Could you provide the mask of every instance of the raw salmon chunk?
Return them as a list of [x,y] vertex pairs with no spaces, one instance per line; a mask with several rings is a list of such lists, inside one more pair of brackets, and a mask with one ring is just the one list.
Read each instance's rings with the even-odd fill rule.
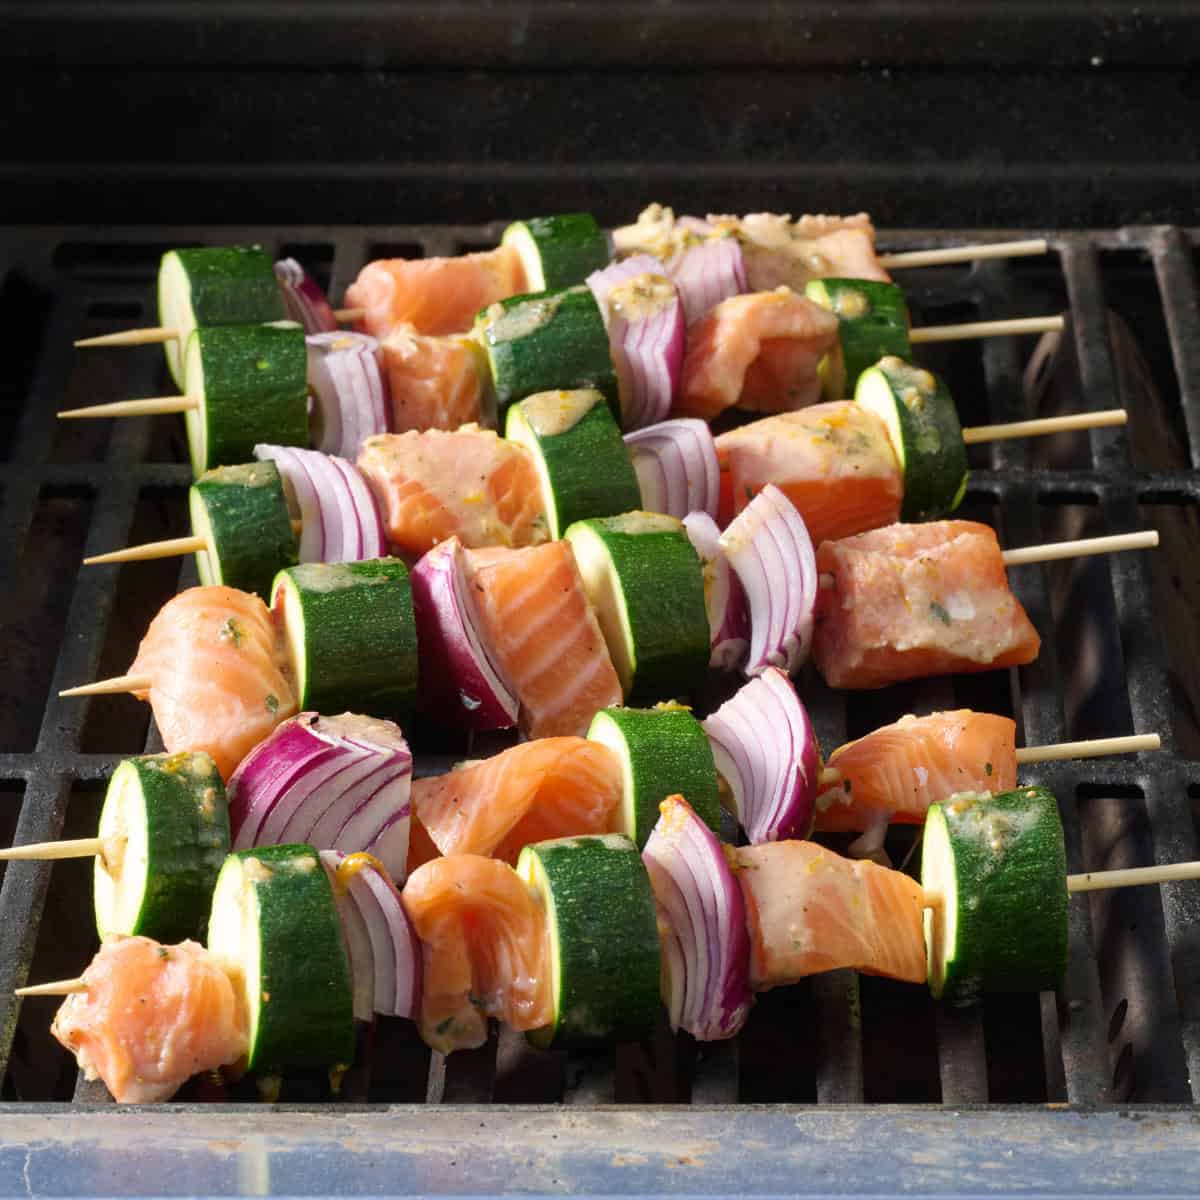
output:
[[444,258],[375,260],[367,264],[346,292],[345,306],[365,310],[359,326],[383,341],[397,325],[409,325],[420,334],[445,335],[469,331],[481,308],[527,290],[526,278],[516,250],[503,246],[489,251]]
[[1015,721],[1003,716],[964,709],[920,716],[908,715],[834,751],[821,775],[821,789],[816,802],[816,829],[820,831],[867,831],[877,819],[914,823],[923,823],[928,807],[958,792],[1002,792],[1016,788]]
[[897,522],[904,490],[903,474],[882,419],[853,400],[816,404],[801,411],[772,416],[723,433],[716,440],[728,518],[741,511],[768,482],[778,487],[801,513],[814,545]]
[[496,433],[468,425],[452,432],[435,430],[378,435],[365,441],[357,463],[379,502],[388,539],[401,553],[418,556],[455,534],[466,547],[533,545],[546,540],[548,529],[536,468],[526,448],[499,437]]
[[169,600],[151,622],[128,674],[150,679],[149,691],[136,693],[140,699],[149,699],[166,751],[208,751],[227,780],[241,759],[281,721],[297,712],[296,698],[286,672],[286,647],[267,607],[259,597],[224,586],[190,588]]
[[821,394],[816,365],[836,342],[839,322],[833,314],[784,286],[772,291],[733,296],[716,305],[689,329],[679,394],[672,415],[710,419],[733,405],[774,412],[793,410],[813,404]]
[[383,362],[389,388],[393,432],[431,429],[454,430],[465,424],[495,425],[495,406],[490,373],[486,358],[478,344],[467,335],[455,335],[438,337],[419,334],[411,326],[399,325],[381,343]]
[[958,672],[971,672],[1027,663],[1036,658],[1041,642],[1021,604],[1011,592],[996,535],[988,526],[964,521],[900,524],[821,545],[818,551],[818,569],[821,574],[813,652],[817,664],[830,687],[874,688],[909,679]]
[[613,752],[601,744],[577,737],[548,737],[524,743],[485,760],[462,765],[446,774],[413,782],[413,805],[424,828],[441,854],[476,854],[495,857],[514,865],[524,845],[557,837],[614,832],[615,811],[622,795],[622,768]]
[[496,1017],[517,1031],[535,1030],[551,1023],[553,1002],[544,912],[535,896],[507,863],[474,855],[458,855],[429,862],[410,875],[401,893],[404,907],[422,944],[424,972],[419,1030],[429,1046],[444,1053],[478,1046],[487,1040],[487,1017]]
[[144,937],[115,937],[107,939],[83,974],[86,990],[68,996],[60,1007],[50,1031],[76,1058],[87,1079],[102,1079],[116,1101],[123,1103],[147,1103],[169,1099],[190,1077],[237,1061],[247,1050],[246,1022],[230,979],[204,948],[191,940],[167,947]]
[[522,550],[467,552],[467,570],[483,626],[505,678],[512,683],[520,702],[519,728],[532,738],[584,733],[597,710],[622,703],[622,689],[596,618],[587,599],[570,542],[560,541]]
[[846,967],[920,984],[926,977],[922,888],[910,877],[870,862],[853,862],[808,841],[782,841],[753,846],[726,850],[745,899],[751,944],[751,986],[756,992],[791,983],[809,975]]

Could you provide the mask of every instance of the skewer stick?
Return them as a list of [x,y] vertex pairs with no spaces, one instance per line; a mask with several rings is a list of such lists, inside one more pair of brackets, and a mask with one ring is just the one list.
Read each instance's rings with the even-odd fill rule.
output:
[[83,348],[90,347],[141,345],[163,343],[180,338],[179,330],[163,327],[150,327],[116,332],[109,334],[74,341],[75,347]]
[[1013,566],[1157,547],[1160,538],[1156,529],[1132,533],[1075,540],[1021,548],[1004,551],[1002,556],[1005,566]]
[[366,308],[343,308],[332,311],[336,320],[341,323],[351,323],[362,319],[366,314]]
[[1032,239],[1006,242],[978,244],[895,253],[879,256],[877,260],[879,265],[887,269],[941,265],[992,259],[1045,255],[1050,248],[1044,239]]
[[126,675],[102,680],[59,691],[59,697],[65,697],[112,694],[123,694],[149,690],[152,682],[149,677]]
[[[193,535],[132,546],[83,558],[83,564],[89,565],[143,561],[172,557],[178,557],[210,549],[204,537]],[[291,525],[294,533],[298,535],[302,532],[303,524],[301,520],[292,520]]]
[[964,428],[962,432],[963,442],[968,445],[1001,440],[1050,435],[1056,433],[1115,426],[1124,426],[1127,422],[1127,412],[1123,409],[1111,409],[1062,416]]
[[19,997],[40,996],[62,996],[84,992],[88,990],[85,980],[81,977],[73,978],[19,988],[14,990],[14,995]]
[[197,398],[183,395],[121,401],[61,411],[57,414],[60,419],[116,417],[143,416],[186,412],[198,408],[200,403]]
[[1069,892],[1078,892],[1191,880],[1200,878],[1200,861],[1178,863],[1067,875],[1067,887]]
[[44,861],[103,856],[107,849],[106,840],[99,837],[18,845],[0,851],[0,860],[21,860]]
[[1050,316],[976,322],[948,325],[915,327],[910,330],[910,343],[915,344],[1061,331],[1066,323],[1061,315]]

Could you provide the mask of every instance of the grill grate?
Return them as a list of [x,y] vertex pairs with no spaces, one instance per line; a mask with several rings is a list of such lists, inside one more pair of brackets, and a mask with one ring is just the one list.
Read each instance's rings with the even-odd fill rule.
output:
[[[1012,441],[974,449],[966,514],[998,524],[1005,545],[1158,525],[1165,535],[1157,560],[1146,555],[1014,569],[1012,580],[1045,642],[1039,661],[1017,673],[920,682],[862,696],[829,693],[813,675],[801,683],[826,749],[904,712],[963,704],[1014,714],[1029,744],[1114,732],[1160,730],[1165,750],[1151,758],[1039,765],[1021,778],[1053,787],[1061,799],[1071,870],[1198,857],[1193,809],[1200,795],[1194,646],[1178,621],[1200,589],[1192,561],[1200,494],[1200,328],[1194,231],[1166,227],[1053,235],[1048,259],[911,272],[905,280],[919,322],[1050,311],[1069,302],[1073,325],[1043,371],[1021,381],[1031,344],[1012,339],[927,349],[922,359],[948,375],[966,425],[1009,420],[1057,409],[1131,407],[1130,430],[1101,430],[1040,445]],[[650,1042],[568,1057],[531,1051],[522,1038],[503,1031],[480,1050],[446,1058],[427,1052],[404,1022],[380,1022],[346,1083],[342,1102],[484,1103],[553,1102],[587,1108],[618,1101],[731,1105],[763,1100],[834,1105],[880,1101],[939,1102],[953,1106],[1031,1101],[1194,1103],[1200,1081],[1200,895],[1195,885],[1175,884],[1071,904],[1071,970],[1061,996],[1002,998],[966,1013],[939,1009],[922,990],[840,971],[763,997],[738,1042],[701,1047],[662,1028]],[[62,407],[163,391],[162,357],[152,350],[74,352],[73,338],[152,318],[154,269],[165,246],[213,240],[212,230],[29,228],[0,233],[0,316],[14,337],[14,372],[0,396],[0,574],[13,598],[0,655],[11,668],[0,685],[0,835],[11,841],[47,840],[94,822],[104,778],[122,755],[157,746],[146,708],[131,700],[59,701],[57,689],[123,669],[156,606],[194,579],[190,562],[78,570],[80,556],[183,530],[189,472],[174,419],[58,425],[53,414]],[[46,1032],[50,1002],[14,1003],[11,990],[31,978],[74,973],[93,949],[86,870],[78,864],[9,863],[0,886],[0,1068],[5,1100],[103,1100],[103,1089],[77,1082]],[[302,259],[338,297],[364,261],[383,252],[446,254],[494,242],[501,227],[221,229],[220,241],[256,242]],[[467,748],[415,733],[419,771],[436,773]],[[887,248],[960,242],[972,231],[882,233]],[[287,1080],[283,1099],[318,1103],[328,1098],[321,1080]],[[1171,355],[1145,369],[1134,351],[1157,340]],[[912,831],[894,830],[887,845],[897,861],[911,849]],[[193,1084],[178,1109],[208,1098]]]

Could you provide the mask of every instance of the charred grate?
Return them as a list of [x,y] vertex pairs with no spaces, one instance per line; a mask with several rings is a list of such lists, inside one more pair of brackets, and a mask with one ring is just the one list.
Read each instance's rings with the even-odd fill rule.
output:
[[[1045,640],[1040,660],[1019,672],[922,682],[868,695],[834,694],[809,675],[801,683],[826,749],[906,711],[965,705],[1014,714],[1029,744],[1115,732],[1160,730],[1166,749],[1155,757],[1039,766],[1022,777],[1054,787],[1062,804],[1071,870],[1195,858],[1200,787],[1200,636],[1194,631],[1200,572],[1194,565],[1200,494],[1200,309],[1196,275],[1197,231],[1161,227],[1053,235],[1047,259],[911,272],[904,278],[918,323],[1071,309],[1072,323],[1056,352],[1013,339],[926,349],[921,358],[950,377],[966,425],[1123,404],[1131,413],[1130,429],[974,449],[967,514],[997,523],[1005,545],[1157,525],[1165,544],[1156,554],[1014,570],[1014,585]],[[144,229],[11,228],[0,233],[0,311],[13,357],[0,388],[0,576],[8,595],[0,651],[0,838],[47,840],[94,824],[105,775],[122,755],[156,747],[145,707],[130,700],[58,701],[57,689],[124,668],[151,613],[192,574],[168,563],[79,570],[80,556],[182,530],[189,473],[173,419],[58,425],[59,407],[163,391],[162,359],[152,350],[74,352],[73,338],[153,318],[153,271],[164,246],[217,241],[255,242],[302,259],[338,298],[363,262],[382,253],[445,254],[494,242],[501,225],[481,227]],[[510,1034],[447,1061],[426,1051],[403,1022],[377,1024],[345,1086],[342,1102],[669,1104],[931,1102],[954,1106],[1035,1102],[1195,1103],[1200,1078],[1200,889],[1179,883],[1071,905],[1071,971],[1061,996],[998,998],[971,1012],[940,1010],[923,990],[840,972],[764,996],[737,1042],[700,1047],[661,1028],[651,1042],[569,1057],[538,1053]],[[86,871],[71,865],[11,863],[0,886],[0,1072],[8,1114],[32,1113],[38,1101],[100,1099],[48,1040],[49,1002],[17,1006],[10,993],[25,980],[73,973],[93,950]],[[881,233],[888,249],[954,243],[978,236],[971,231]],[[413,738],[421,773],[443,770],[465,747],[429,739]],[[287,1080],[284,1100],[327,1101],[321,1080]],[[888,838],[893,860],[905,857],[913,835],[897,830]],[[178,1110],[212,1098],[192,1084]]]

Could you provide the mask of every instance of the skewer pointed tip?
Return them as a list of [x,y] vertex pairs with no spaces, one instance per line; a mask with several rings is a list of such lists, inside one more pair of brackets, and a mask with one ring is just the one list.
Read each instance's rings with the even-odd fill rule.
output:
[[183,413],[198,407],[199,401],[191,396],[179,395],[177,396],[155,397],[123,401],[59,411],[56,415],[61,419],[106,418]]
[[125,675],[97,681],[62,690],[57,694],[61,697],[68,697],[113,694],[124,694],[150,690],[151,680],[145,677]]
[[87,991],[87,985],[83,978],[79,978],[55,981],[14,989],[14,995],[18,997],[49,996],[63,996],[80,993]]
[[78,348],[86,348],[112,346],[129,346],[162,343],[176,339],[179,335],[178,330],[162,327],[125,330],[75,341],[74,346]]

